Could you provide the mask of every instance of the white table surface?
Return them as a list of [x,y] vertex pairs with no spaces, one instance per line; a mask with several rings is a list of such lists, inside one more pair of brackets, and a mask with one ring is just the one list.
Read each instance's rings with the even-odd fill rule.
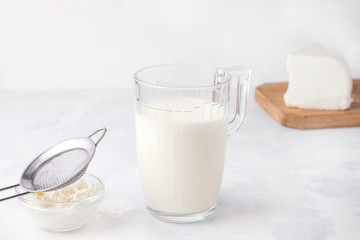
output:
[[75,92],[0,93],[0,184],[4,186],[17,183],[22,172],[28,162],[45,149],[61,140],[73,137],[86,136],[99,127],[106,126],[109,130],[106,137],[100,145],[88,171],[100,177],[106,184],[105,198],[96,215],[87,225],[75,231],[63,233],[55,233],[43,230],[34,225],[15,199],[0,203],[0,239],[132,239],[226,239],[257,240],[323,240],[327,239],[352,240],[360,239],[360,128],[313,130],[302,131],[281,126],[252,100],[249,105],[247,119],[240,130],[228,139],[227,157],[221,193],[215,215],[209,221],[193,224],[169,224],[154,219],[147,214],[144,208],[140,180],[136,162],[134,123],[134,103],[132,91]]

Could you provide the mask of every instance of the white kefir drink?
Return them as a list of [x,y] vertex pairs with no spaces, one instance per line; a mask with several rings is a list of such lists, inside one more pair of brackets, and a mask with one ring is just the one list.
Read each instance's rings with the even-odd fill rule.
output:
[[[136,125],[137,157],[142,179],[144,198],[147,210],[150,215],[160,220],[176,223],[186,223],[202,221],[212,216],[215,210],[221,185],[226,149],[227,136],[236,132],[242,124],[244,119],[250,84],[251,70],[243,66],[238,66],[230,68],[220,68],[208,66],[185,64],[165,64],[146,67],[136,72],[134,76],[136,104]],[[229,110],[229,103],[235,107]]]
[[171,98],[158,100],[142,105],[136,116],[136,122],[137,156],[142,178],[145,201],[146,205],[155,211],[178,214],[199,213],[210,209],[216,205],[221,183],[225,157],[228,123],[224,107],[217,103],[196,98]]

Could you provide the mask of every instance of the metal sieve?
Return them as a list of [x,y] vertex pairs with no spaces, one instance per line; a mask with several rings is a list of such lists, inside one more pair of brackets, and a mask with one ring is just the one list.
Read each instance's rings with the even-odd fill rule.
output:
[[[20,186],[25,190],[25,192],[0,199],[2,201],[23,195],[33,192],[40,192],[53,191],[67,186],[81,178],[86,171],[88,166],[94,155],[97,145],[103,138],[107,131],[106,127],[97,130],[88,137],[73,138],[71,139],[65,140],[51,147],[34,159],[25,169],[20,179],[20,183],[0,189],[0,191]],[[102,134],[95,143],[91,137],[102,131]]]

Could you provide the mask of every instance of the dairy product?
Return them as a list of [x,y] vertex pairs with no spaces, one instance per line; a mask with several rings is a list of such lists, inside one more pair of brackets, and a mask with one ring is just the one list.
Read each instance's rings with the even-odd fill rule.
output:
[[[32,220],[31,222],[36,224],[40,227],[52,231],[69,231],[80,227],[87,223],[96,212],[99,205],[103,198],[104,190],[104,186],[98,178],[89,174],[85,174],[82,179],[64,188],[51,192],[37,193],[33,193],[19,197],[19,202],[27,211]],[[18,193],[23,192],[19,186],[16,190]]]
[[148,207],[161,212],[181,214],[203,212],[216,205],[222,178],[226,147],[227,125],[226,109],[222,105],[212,102],[194,98],[171,98],[152,102],[142,107],[141,114],[137,113],[136,120],[137,156],[142,178],[145,201]]
[[304,108],[330,110],[349,109],[352,101],[351,97],[352,83],[350,69],[345,59],[341,54],[334,50],[320,45],[312,45],[300,49],[290,54],[287,61],[287,69],[289,77],[289,85],[287,91],[284,96],[285,106]]
[[89,183],[85,182],[82,178],[80,180],[76,182],[58,190],[54,191],[46,192],[32,193],[27,195],[26,198],[35,200],[34,199],[47,202],[64,202],[75,201],[83,199],[85,199],[94,195],[99,192],[99,184],[92,182],[93,183]]

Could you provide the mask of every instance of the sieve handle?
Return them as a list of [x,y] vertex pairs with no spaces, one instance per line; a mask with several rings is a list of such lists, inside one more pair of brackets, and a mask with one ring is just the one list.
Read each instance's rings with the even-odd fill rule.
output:
[[0,191],[1,191],[13,188],[18,186],[21,184],[14,184],[16,185],[7,186],[9,187],[1,188]]
[[107,131],[108,130],[104,127],[105,128],[101,128],[97,130],[88,137],[88,138],[92,139],[90,138],[92,137],[98,133],[101,132],[103,132],[99,139],[95,142],[95,146],[97,146],[100,141],[102,140],[105,135]]
[[[4,201],[9,199],[17,197],[28,194],[29,193],[31,192],[24,192],[19,194],[18,194],[7,197],[0,199],[0,201]],[[21,184],[14,184],[16,185],[7,186],[9,187],[1,188],[0,191],[1,191],[13,188],[18,186]]]

